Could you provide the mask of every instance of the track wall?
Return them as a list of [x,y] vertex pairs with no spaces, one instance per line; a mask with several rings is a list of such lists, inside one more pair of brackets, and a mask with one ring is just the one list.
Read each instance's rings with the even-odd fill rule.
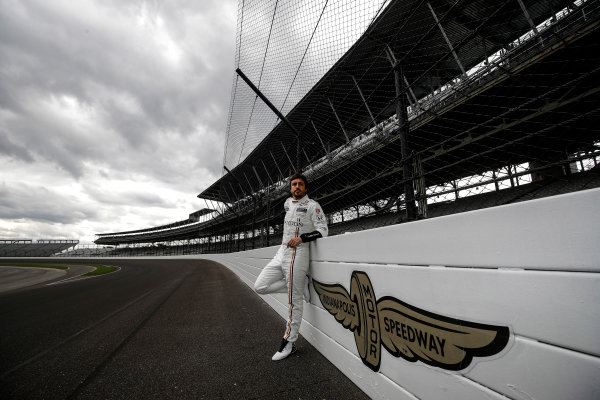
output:
[[[321,239],[313,244],[311,250],[311,275],[317,284],[313,285],[311,301],[305,308],[301,334],[372,398],[407,399],[600,399],[600,234],[600,189],[569,194]],[[276,252],[276,246],[231,254],[205,256],[226,265],[251,287],[262,268]],[[287,295],[262,296],[283,318],[287,318]],[[489,345],[491,328],[497,328],[493,343]]]

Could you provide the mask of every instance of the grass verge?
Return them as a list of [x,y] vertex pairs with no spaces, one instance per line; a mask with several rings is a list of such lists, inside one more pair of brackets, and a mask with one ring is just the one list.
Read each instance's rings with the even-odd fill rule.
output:
[[119,268],[115,267],[102,265],[90,265],[86,264],[87,266],[91,266],[96,268],[96,270],[88,272],[82,276],[95,276],[113,272],[117,270]]

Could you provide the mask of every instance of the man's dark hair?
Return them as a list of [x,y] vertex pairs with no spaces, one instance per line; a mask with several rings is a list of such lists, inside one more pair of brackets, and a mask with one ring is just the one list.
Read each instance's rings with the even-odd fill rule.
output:
[[307,179],[304,175],[299,173],[295,173],[295,174],[291,176],[289,181],[290,187],[293,180],[300,179],[304,181],[305,187],[307,190],[308,188],[308,183]]

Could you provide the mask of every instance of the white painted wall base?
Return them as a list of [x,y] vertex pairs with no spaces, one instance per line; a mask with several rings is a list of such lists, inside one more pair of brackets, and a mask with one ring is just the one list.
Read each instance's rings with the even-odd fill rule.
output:
[[[476,357],[466,369],[455,371],[428,365],[421,361],[409,362],[382,348],[380,367],[376,373],[361,361],[353,333],[341,325],[324,307],[313,288],[311,304],[306,304],[301,334],[373,399],[598,399],[600,393],[600,189],[581,192],[322,239],[314,243],[311,249],[311,276],[320,283],[342,285],[349,294],[352,271],[364,271],[370,278],[376,299],[389,296],[425,311],[451,318],[484,324],[506,326],[510,328],[510,340],[502,351],[490,357]],[[276,247],[236,253],[204,256],[228,267],[251,287],[262,268],[275,253]],[[283,317],[287,317],[286,295],[270,295],[261,297]]]

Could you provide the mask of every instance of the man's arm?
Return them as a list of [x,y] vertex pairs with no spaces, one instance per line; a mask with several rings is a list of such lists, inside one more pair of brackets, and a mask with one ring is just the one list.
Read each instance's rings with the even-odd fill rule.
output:
[[300,235],[302,242],[308,242],[313,241],[319,238],[323,237],[321,233],[317,230],[316,230],[309,233],[305,233]]
[[299,237],[295,237],[290,239],[287,244],[287,247],[295,247],[301,243],[305,242],[304,243],[312,241],[324,236],[318,231],[316,229],[315,231],[308,233],[301,234]]
[[315,229],[314,231],[300,235],[302,242],[308,242],[313,241],[319,238],[327,237],[328,233],[327,219],[319,204],[315,202],[314,206],[311,211],[312,211],[310,217],[312,222]]

